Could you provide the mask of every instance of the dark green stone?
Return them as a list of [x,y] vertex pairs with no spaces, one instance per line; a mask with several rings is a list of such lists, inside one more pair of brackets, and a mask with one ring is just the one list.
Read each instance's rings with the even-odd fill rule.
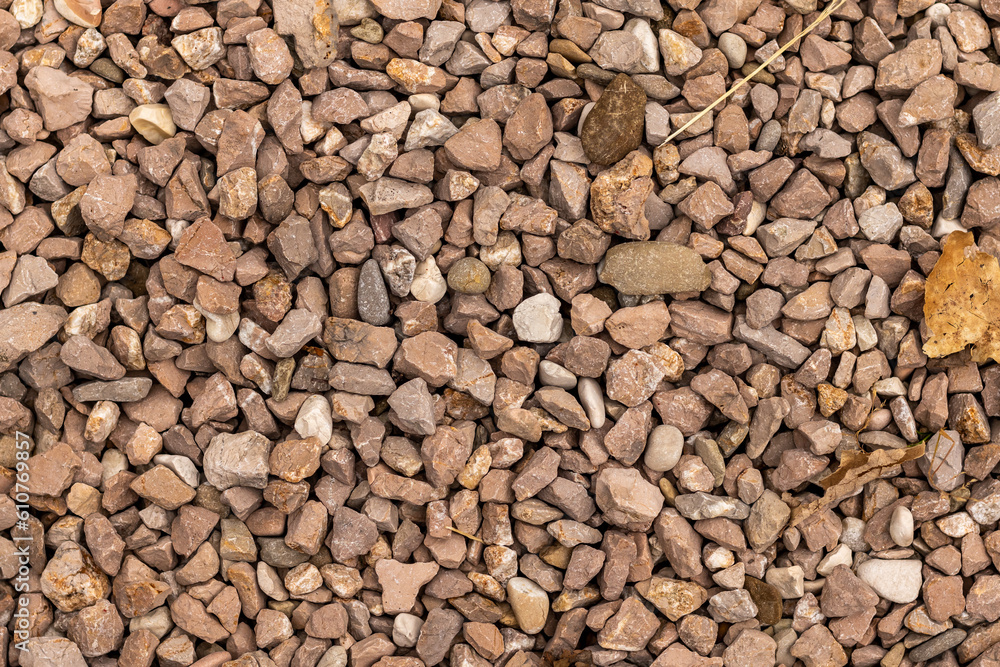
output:
[[581,136],[583,148],[587,156],[592,162],[602,165],[614,164],[622,159],[629,153],[639,147],[643,138],[645,107],[647,99],[645,92],[627,74],[619,74],[608,85],[584,121]]

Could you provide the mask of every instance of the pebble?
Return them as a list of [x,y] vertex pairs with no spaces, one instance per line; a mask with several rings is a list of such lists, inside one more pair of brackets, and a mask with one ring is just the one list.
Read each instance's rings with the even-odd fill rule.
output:
[[719,48],[725,56],[731,69],[740,69],[746,61],[748,50],[746,42],[737,35],[728,32],[719,35]]
[[657,472],[666,472],[672,470],[679,460],[683,451],[684,437],[680,430],[674,426],[667,424],[654,427],[648,436],[644,458],[644,464],[650,469]]
[[[995,658],[999,488],[989,422],[1000,415],[1000,376],[984,343],[930,359],[924,299],[951,231],[969,235],[992,264],[1000,209],[1000,68],[990,60],[997,0],[845,4],[703,118],[693,119],[824,10],[803,0],[755,5],[618,0],[577,3],[474,0],[284,0],[186,5],[164,0],[13,0],[0,15],[0,164],[0,455],[31,472],[27,520],[11,498],[0,498],[0,574],[17,579],[11,543],[35,543],[32,634],[19,661],[31,665],[296,665],[401,667],[572,662],[770,667],[989,662]],[[856,450],[924,454],[843,491],[829,476]]]
[[518,625],[522,631],[529,635],[538,634],[544,628],[549,612],[549,599],[544,590],[533,581],[524,577],[513,577],[506,583],[506,593]]
[[329,403],[324,397],[315,395],[307,398],[301,405],[295,419],[295,431],[303,438],[315,437],[322,443],[328,443],[332,437],[333,429],[333,421]]
[[[627,74],[622,73],[616,76],[606,88],[583,122],[580,134],[585,153],[592,162],[603,165],[610,165],[618,162],[639,146],[642,141],[647,95]],[[641,45],[633,36],[637,49],[641,54]]]
[[577,386],[577,377],[565,368],[555,363],[548,360],[542,360],[539,364],[538,370],[540,379],[543,385],[554,386],[567,390],[571,390]]
[[489,289],[491,282],[491,275],[487,266],[477,258],[471,257],[464,257],[456,262],[449,270],[447,276],[448,286],[457,292],[464,294],[482,294]]
[[599,429],[603,427],[606,421],[606,412],[603,393],[599,384],[595,379],[586,377],[578,378],[578,393],[581,404],[593,429]]
[[362,320],[375,326],[381,326],[387,324],[390,320],[390,310],[389,295],[377,260],[369,259],[363,264],[359,275],[357,295],[358,311]]
[[904,506],[898,506],[892,512],[889,528],[890,535],[894,543],[901,547],[908,547],[912,544],[914,537],[914,520],[910,509]]
[[903,604],[911,602],[918,598],[923,580],[920,561],[910,560],[882,560],[873,558],[859,565],[857,569],[858,577],[867,584],[881,597],[890,601]]
[[599,275],[600,281],[611,285],[624,294],[643,295],[671,294],[681,292],[699,292],[707,289],[711,281],[711,273],[700,256],[689,248],[668,242],[650,241],[625,243],[614,246],[606,253]]
[[447,284],[433,257],[429,257],[424,260],[417,262],[410,288],[410,294],[419,301],[433,304],[441,300],[447,292]]
[[515,308],[513,316],[513,324],[518,337],[522,341],[532,343],[551,343],[557,341],[562,334],[563,324],[563,319],[560,313],[560,301],[552,295],[547,293],[541,293],[524,300]]

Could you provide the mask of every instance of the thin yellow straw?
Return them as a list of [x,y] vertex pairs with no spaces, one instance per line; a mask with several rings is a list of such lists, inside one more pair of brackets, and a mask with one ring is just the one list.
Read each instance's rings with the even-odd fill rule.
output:
[[737,90],[763,70],[792,45],[807,35],[836,10],[846,2],[846,0],[836,0],[826,7],[816,20],[770,56],[751,73],[735,84],[724,94],[667,137],[661,145],[665,145],[681,134],[733,94]]
[[457,529],[451,526],[448,526],[448,529],[468,539],[485,544],[484,540],[480,538]]

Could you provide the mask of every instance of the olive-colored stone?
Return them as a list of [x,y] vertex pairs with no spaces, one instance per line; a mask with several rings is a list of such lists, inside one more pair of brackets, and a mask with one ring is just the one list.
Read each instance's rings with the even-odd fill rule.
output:
[[758,579],[746,575],[744,582],[744,587],[749,593],[758,609],[757,620],[763,625],[773,625],[781,620],[783,607],[782,598],[777,588]]
[[638,148],[642,141],[647,97],[643,89],[639,86],[626,74],[619,74],[608,85],[584,121],[581,136],[583,148],[587,156],[592,162],[602,165],[614,164],[622,159],[630,152]]
[[465,257],[457,261],[449,270],[447,276],[448,285],[457,292],[465,294],[482,294],[489,288],[491,281],[491,275],[488,267],[479,259],[471,257]]
[[656,241],[643,241],[618,244],[607,251],[599,277],[601,281],[612,286],[622,293],[629,295],[651,295],[686,292],[699,292],[707,289],[711,281],[711,273],[699,254],[690,248],[673,243]]

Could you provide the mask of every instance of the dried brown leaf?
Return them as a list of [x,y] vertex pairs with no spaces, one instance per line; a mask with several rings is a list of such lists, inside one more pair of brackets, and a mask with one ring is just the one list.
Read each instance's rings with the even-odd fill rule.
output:
[[979,363],[992,359],[1000,362],[1000,265],[993,255],[979,251],[971,232],[951,232],[945,241],[941,256],[926,280],[924,314],[931,335],[923,346],[924,353],[931,357],[940,357],[961,351],[969,344],[973,345],[971,352],[972,360]]
[[876,450],[870,453],[853,449],[843,453],[840,465],[836,471],[818,482],[826,491],[821,498],[799,506],[793,510],[790,526],[795,526],[812,514],[855,494],[866,484],[882,477],[894,466],[922,457],[925,452],[925,443],[921,443],[907,448]]

